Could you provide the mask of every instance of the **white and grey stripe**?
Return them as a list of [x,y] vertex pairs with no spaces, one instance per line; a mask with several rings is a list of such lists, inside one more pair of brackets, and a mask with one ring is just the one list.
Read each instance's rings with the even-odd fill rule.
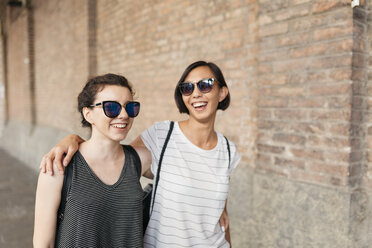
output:
[[[229,247],[229,246],[219,225],[219,219],[224,208],[228,192],[229,176],[240,160],[234,144],[229,140],[232,160],[229,169],[229,157],[226,142],[222,134],[218,133],[218,144],[213,150],[202,150],[191,143],[183,134],[176,122],[164,155],[156,197],[151,218],[144,239],[144,247]],[[142,140],[152,153],[153,161],[151,168],[152,172],[156,175],[158,160],[163,144],[169,128],[169,120],[155,124],[142,134]]]
[[142,247],[143,243],[142,218],[142,198],[143,192],[139,180],[141,164],[138,156],[134,149],[128,146],[124,146],[125,158],[125,162],[120,176],[117,182],[112,185],[106,185],[96,176],[79,152],[75,154],[72,160],[73,172],[71,186],[67,199],[64,218],[57,230],[56,239],[56,247]]

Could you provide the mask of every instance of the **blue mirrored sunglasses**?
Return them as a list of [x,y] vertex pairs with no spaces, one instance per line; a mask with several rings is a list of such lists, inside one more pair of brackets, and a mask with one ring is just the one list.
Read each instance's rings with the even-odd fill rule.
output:
[[105,101],[98,103],[88,106],[90,107],[94,107],[102,105],[103,110],[105,115],[110,118],[114,118],[118,116],[120,113],[122,108],[124,108],[127,113],[129,117],[133,118],[137,116],[139,114],[140,108],[140,103],[135,101],[131,101],[126,103],[125,105],[121,105],[121,104],[115,101]]

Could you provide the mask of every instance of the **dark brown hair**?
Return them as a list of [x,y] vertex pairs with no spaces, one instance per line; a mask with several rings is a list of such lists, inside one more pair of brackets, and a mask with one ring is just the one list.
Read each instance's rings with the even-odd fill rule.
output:
[[[205,66],[209,67],[213,74],[220,88],[224,87],[228,88],[221,70],[220,69],[217,65],[211,62],[199,61],[198,61],[191,64],[186,68],[176,86],[174,93],[174,97],[175,101],[180,113],[184,113],[189,114],[189,112],[183,101],[181,92],[180,92],[179,88],[179,84],[183,82],[191,71],[196,68],[201,66]],[[219,102],[217,109],[219,109],[223,110],[227,109],[230,103],[230,93],[228,93],[228,94],[223,101]]]
[[109,73],[104,75],[94,77],[89,79],[83,89],[78,96],[78,110],[81,114],[82,118],[81,122],[83,127],[91,127],[91,124],[87,121],[85,119],[82,111],[84,107],[88,107],[94,103],[97,93],[101,91],[107,85],[115,85],[122,86],[128,88],[131,94],[134,95],[134,92],[131,85],[125,77],[120,75],[114,74]]

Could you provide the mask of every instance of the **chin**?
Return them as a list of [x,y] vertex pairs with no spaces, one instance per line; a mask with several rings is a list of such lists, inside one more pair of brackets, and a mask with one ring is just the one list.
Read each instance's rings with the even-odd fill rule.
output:
[[127,133],[120,135],[113,135],[110,137],[112,140],[120,142],[121,141],[125,139],[127,135]]

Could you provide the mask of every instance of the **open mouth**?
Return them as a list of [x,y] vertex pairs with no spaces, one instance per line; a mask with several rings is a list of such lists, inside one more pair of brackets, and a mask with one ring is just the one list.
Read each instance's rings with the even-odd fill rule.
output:
[[193,103],[192,106],[196,109],[194,110],[200,111],[205,109],[207,105],[207,102],[195,102],[197,103]]
[[126,128],[127,124],[112,124],[111,126],[115,128],[122,129]]

